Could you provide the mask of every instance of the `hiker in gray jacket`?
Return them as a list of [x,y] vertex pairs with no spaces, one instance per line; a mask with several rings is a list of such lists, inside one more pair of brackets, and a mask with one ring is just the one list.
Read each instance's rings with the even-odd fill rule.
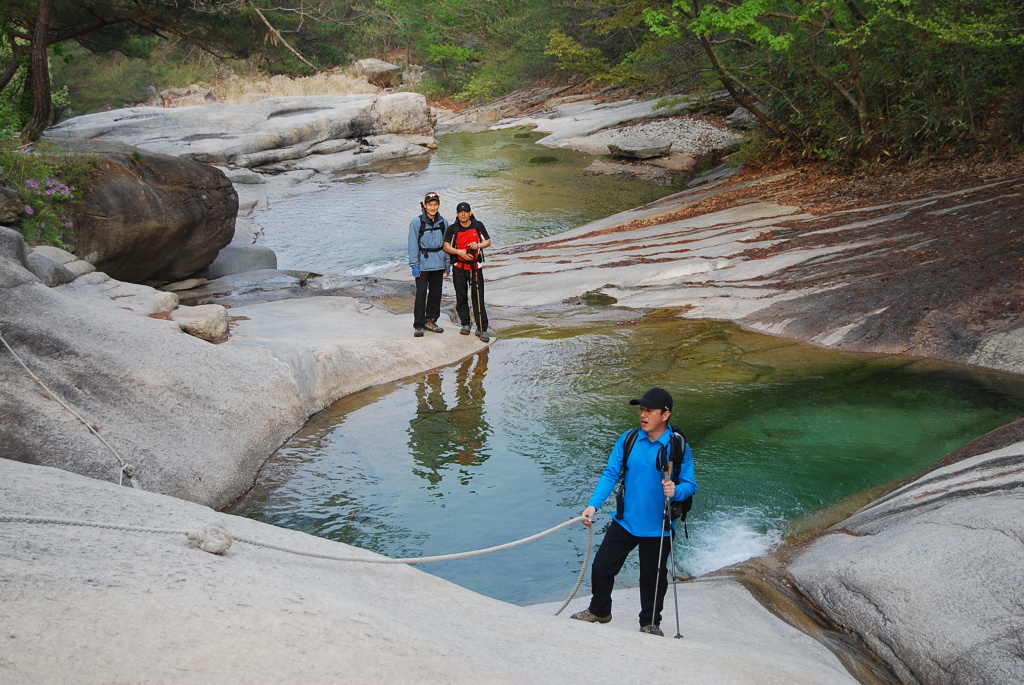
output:
[[414,308],[414,337],[422,337],[425,330],[436,333],[443,333],[443,328],[436,323],[439,318],[443,279],[450,266],[450,258],[443,248],[448,222],[439,214],[440,198],[436,192],[428,192],[421,203],[422,213],[410,222],[408,242],[409,264],[416,282],[416,292]]

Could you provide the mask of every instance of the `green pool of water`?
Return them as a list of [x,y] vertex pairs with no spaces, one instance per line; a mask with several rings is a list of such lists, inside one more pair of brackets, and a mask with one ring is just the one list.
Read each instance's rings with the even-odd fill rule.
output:
[[[1024,384],[1021,379],[928,361],[887,356],[842,354],[743,331],[731,324],[650,317],[636,325],[595,324],[587,328],[512,332],[483,352],[454,366],[349,396],[317,416],[270,460],[255,488],[229,511],[397,557],[436,555],[485,548],[525,537],[577,516],[587,502],[618,434],[636,425],[636,409],[626,403],[654,384],[671,389],[677,406],[672,421],[686,432],[695,450],[699,490],[689,522],[690,539],[676,550],[680,569],[697,576],[768,551],[783,540],[791,521],[868,489],[914,474],[976,437],[1024,413]],[[586,532],[579,524],[532,543],[488,556],[421,566],[425,570],[492,597],[520,604],[562,600],[573,586],[585,550]],[[620,576],[623,585],[636,585],[635,559]],[[598,531],[611,519],[610,502],[600,516]]]

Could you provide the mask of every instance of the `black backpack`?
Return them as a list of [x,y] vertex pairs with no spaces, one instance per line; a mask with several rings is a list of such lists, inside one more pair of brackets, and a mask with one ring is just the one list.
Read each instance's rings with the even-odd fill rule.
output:
[[[671,448],[670,457],[672,465],[670,476],[673,483],[679,483],[681,469],[687,443],[685,433],[670,424],[669,428],[672,432],[670,443]],[[616,496],[617,511],[615,517],[621,521],[624,513],[625,477],[628,466],[628,459],[639,433],[640,428],[634,428],[627,434],[623,446],[623,462],[619,486]],[[693,505],[693,495],[683,500],[670,502],[669,513],[670,521],[678,519],[683,523],[685,537],[688,539],[688,530],[686,524],[686,518]]]
[[445,230],[443,224],[440,227],[436,226],[432,226],[428,227],[422,213],[420,216],[420,225],[418,239],[419,246],[421,254],[425,256],[429,253],[443,251],[443,241],[442,246],[434,248],[424,248],[421,241],[424,234],[428,231],[432,231],[436,230],[443,231]]

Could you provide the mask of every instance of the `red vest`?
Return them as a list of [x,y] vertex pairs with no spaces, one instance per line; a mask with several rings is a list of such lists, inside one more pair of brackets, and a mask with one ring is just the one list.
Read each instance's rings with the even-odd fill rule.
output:
[[[454,238],[455,241],[453,247],[459,250],[465,250],[467,245],[475,242],[479,243],[481,240],[478,230],[471,224],[469,228],[464,228],[456,221],[455,226],[456,232]],[[453,266],[466,270],[479,269],[480,265],[477,259],[466,260],[459,256]]]

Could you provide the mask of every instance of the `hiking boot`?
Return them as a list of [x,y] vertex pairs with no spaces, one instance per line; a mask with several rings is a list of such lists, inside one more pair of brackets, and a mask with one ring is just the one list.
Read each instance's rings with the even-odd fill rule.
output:
[[443,328],[438,326],[434,321],[426,321],[424,328],[428,331],[435,333],[443,333]]
[[607,616],[603,617],[595,615],[588,609],[572,614],[570,618],[587,622],[596,623],[609,623],[612,619],[611,613]]
[[660,624],[652,624],[654,625],[643,626],[639,629],[641,633],[646,633],[659,636],[664,636],[663,632],[660,628]]
[[424,329],[422,328],[417,328],[415,329],[414,330],[414,337],[423,337],[424,335]]
[[483,342],[488,342],[490,338],[486,331],[482,331],[478,329],[476,332],[476,336]]
[[463,335],[469,335],[471,332],[471,328],[469,325],[465,325],[461,327],[460,334]]

